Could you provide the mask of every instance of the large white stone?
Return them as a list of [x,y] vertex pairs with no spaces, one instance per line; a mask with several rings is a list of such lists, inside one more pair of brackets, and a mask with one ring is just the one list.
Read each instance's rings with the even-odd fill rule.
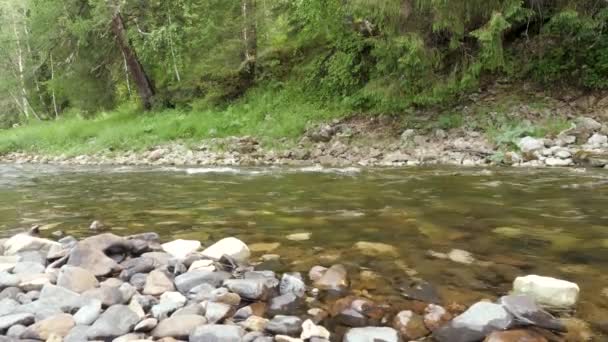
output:
[[516,294],[526,294],[532,296],[541,305],[556,307],[569,307],[573,306],[577,303],[580,290],[578,284],[567,281],[549,277],[544,277],[536,275],[530,275],[522,277],[517,277],[514,282],[512,291]]
[[594,135],[589,138],[587,144],[590,145],[604,145],[608,144],[608,136],[596,133]]
[[213,259],[218,260],[224,255],[231,257],[238,261],[244,261],[248,259],[250,255],[250,251],[248,247],[245,243],[238,239],[233,237],[229,237],[221,240],[217,242],[203,251],[202,254],[204,256]]
[[534,138],[529,136],[521,139],[517,144],[520,150],[525,153],[527,152],[531,152],[544,149],[544,141],[541,139]]
[[163,244],[162,247],[163,251],[164,251],[176,258],[180,259],[184,259],[190,254],[197,251],[201,246],[200,241],[192,240],[187,240],[179,239]]
[[31,236],[27,234],[17,234],[5,241],[3,246],[5,255],[14,255],[20,252],[27,251],[39,251],[47,253],[49,249],[53,246],[61,247],[60,243],[50,240]]

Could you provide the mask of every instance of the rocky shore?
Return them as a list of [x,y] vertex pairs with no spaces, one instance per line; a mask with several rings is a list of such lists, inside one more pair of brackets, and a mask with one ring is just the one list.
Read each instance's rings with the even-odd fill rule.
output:
[[115,152],[109,151],[88,155],[66,156],[49,156],[17,152],[0,156],[0,162],[21,164],[28,163],[80,165],[165,165],[188,166],[255,166],[278,165],[303,166],[319,165],[337,167],[360,166],[412,166],[436,164],[471,166],[504,165],[527,167],[608,167],[608,126],[588,117],[579,117],[571,121],[571,127],[557,135],[543,138],[525,137],[515,140],[511,149],[491,143],[481,132],[456,129],[447,131],[440,129],[427,133],[410,129],[402,130],[396,119],[389,117],[356,118],[319,125],[309,130],[293,147],[285,140],[278,141],[273,147],[264,146],[253,137],[238,137],[210,139],[194,145],[175,143],[156,147],[146,151]]
[[[480,301],[466,308],[462,303],[445,303],[432,284],[413,278],[410,286],[402,288],[403,301],[385,303],[357,295],[351,289],[354,285],[346,267],[340,264],[316,265],[306,274],[288,272],[277,274],[250,260],[250,248],[236,237],[228,237],[204,247],[197,240],[178,240],[162,243],[157,233],[146,233],[122,237],[107,232],[79,240],[69,236],[56,241],[40,237],[33,231],[0,240],[0,341],[124,341],[261,342],[272,341],[291,342],[302,341],[387,342],[410,341],[465,342],[510,342],[585,341],[572,337],[573,318],[568,318],[577,306],[579,287],[568,281],[534,275],[514,278],[512,292],[494,301]],[[458,260],[466,257],[466,253],[454,251],[444,257]]]

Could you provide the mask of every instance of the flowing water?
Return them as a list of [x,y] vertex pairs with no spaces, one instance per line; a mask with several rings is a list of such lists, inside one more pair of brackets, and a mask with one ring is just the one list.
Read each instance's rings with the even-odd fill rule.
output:
[[[581,288],[582,296],[576,316],[592,322],[605,322],[608,315],[608,289],[608,255],[608,175],[607,171],[553,170],[418,168],[412,169],[331,169],[313,168],[295,169],[273,168],[257,169],[207,168],[78,168],[41,166],[0,166],[0,233],[5,236],[35,224],[42,224],[44,236],[58,230],[77,236],[91,235],[88,226],[93,220],[102,220],[117,235],[156,230],[165,239],[184,238],[201,240],[205,245],[227,236],[237,236],[252,247],[254,260],[267,253],[281,255],[280,262],[266,263],[279,271],[289,270],[307,272],[312,265],[342,263],[348,266],[356,293],[381,300],[400,300],[398,286],[412,278],[420,278],[437,285],[445,300],[469,305],[482,298],[494,298],[509,291],[514,277],[527,274],[552,276],[577,282]],[[447,252],[453,249],[470,251],[478,261],[471,265],[428,257],[428,251]],[[359,241],[382,243],[376,252],[357,248]],[[295,233],[310,233],[310,240],[291,241],[287,236]]]

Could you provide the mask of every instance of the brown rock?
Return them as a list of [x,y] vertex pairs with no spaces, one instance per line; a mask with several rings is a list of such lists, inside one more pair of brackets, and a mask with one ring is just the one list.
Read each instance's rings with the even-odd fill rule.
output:
[[173,282],[165,273],[159,270],[154,270],[148,274],[143,292],[144,295],[150,295],[157,296],[170,291],[174,291],[175,289]]
[[429,304],[425,310],[424,321],[425,325],[430,331],[434,331],[452,319],[451,315],[442,307],[438,305],[434,304]]
[[63,337],[65,337],[75,325],[74,319],[68,314],[58,314],[38,322],[28,328],[22,333],[21,338],[26,339],[33,339],[46,340],[53,335]]
[[332,266],[325,272],[321,278],[314,282],[314,286],[322,290],[326,290],[335,291],[341,292],[347,289],[349,284],[347,271],[343,265],[338,264]]
[[424,321],[422,317],[416,314],[411,311],[400,311],[395,317],[393,321],[393,327],[400,332],[400,333],[405,339],[412,340],[418,339],[422,337],[426,336],[431,333],[426,327]]

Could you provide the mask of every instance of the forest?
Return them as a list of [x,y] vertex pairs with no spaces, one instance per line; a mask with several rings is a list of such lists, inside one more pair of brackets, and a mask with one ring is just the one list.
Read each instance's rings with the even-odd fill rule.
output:
[[[153,141],[244,133],[277,136],[299,135],[307,123],[357,113],[401,115],[414,109],[450,105],[485,82],[501,79],[532,81],[545,88],[571,87],[588,91],[608,89],[608,3],[603,0],[189,0],[169,1],[147,0],[2,0],[0,7],[0,127],[35,126],[43,134],[62,124],[45,122],[60,120],[66,130],[90,134],[80,122],[105,119],[89,130],[110,129],[120,122],[130,122],[124,129],[154,135]],[[141,128],[141,118],[168,123],[152,133]],[[5,151],[17,141],[0,143]]]

